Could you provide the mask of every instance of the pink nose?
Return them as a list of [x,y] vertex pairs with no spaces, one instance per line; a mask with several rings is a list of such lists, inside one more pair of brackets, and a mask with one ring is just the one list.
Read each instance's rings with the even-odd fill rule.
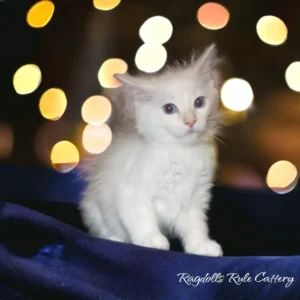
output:
[[183,122],[191,128],[193,127],[196,122],[195,120],[191,120],[193,121],[189,121]]

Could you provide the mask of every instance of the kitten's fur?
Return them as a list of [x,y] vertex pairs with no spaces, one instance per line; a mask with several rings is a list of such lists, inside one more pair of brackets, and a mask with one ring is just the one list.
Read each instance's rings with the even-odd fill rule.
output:
[[[106,151],[96,158],[89,173],[87,188],[80,206],[84,222],[93,236],[160,249],[170,249],[167,237],[180,237],[186,252],[203,255],[216,256],[222,255],[221,247],[209,237],[206,214],[210,199],[210,190],[212,186],[216,160],[214,147],[211,142],[215,136],[220,118],[219,92],[216,87],[217,79],[217,60],[216,47],[212,45],[204,51],[200,57],[193,56],[191,62],[170,68],[154,76],[133,76],[126,74],[115,76],[123,85],[115,90],[110,99],[113,103],[115,118],[112,125],[114,130],[113,141]],[[168,103],[173,103],[179,108],[177,113],[170,115],[164,113],[162,107]],[[195,109],[194,102],[199,95],[206,98],[204,107]],[[192,120],[196,121],[192,131],[184,122]]]

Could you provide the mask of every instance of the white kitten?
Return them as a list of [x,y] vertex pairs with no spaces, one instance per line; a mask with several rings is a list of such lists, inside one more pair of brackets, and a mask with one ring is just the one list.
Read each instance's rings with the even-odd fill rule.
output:
[[221,246],[209,238],[206,214],[209,204],[216,160],[214,147],[211,142],[215,136],[220,118],[219,92],[216,86],[216,47],[212,45],[204,51],[200,57],[193,56],[191,63],[167,69],[160,74],[153,76],[133,76],[126,74],[115,76],[124,85],[116,90],[110,98],[113,102],[115,118],[112,125],[114,130],[113,141],[109,148],[95,159],[88,175],[88,185],[80,206],[83,219],[91,234],[96,237],[161,249],[169,249],[168,236],[181,238],[185,252],[196,254],[214,256],[222,255]]

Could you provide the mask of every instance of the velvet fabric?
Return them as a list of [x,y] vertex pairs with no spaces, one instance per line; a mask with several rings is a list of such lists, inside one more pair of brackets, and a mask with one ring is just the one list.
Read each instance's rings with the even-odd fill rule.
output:
[[109,241],[90,237],[83,226],[77,207],[80,196],[86,185],[76,171],[64,174],[46,168],[18,167],[10,165],[0,165],[1,194],[0,213],[0,300],[21,299],[69,299],[140,300],[239,299],[272,299],[300,299],[300,251],[300,205],[298,188],[286,195],[277,195],[268,191],[239,190],[218,186],[214,188],[212,205],[209,215],[211,234],[223,247],[225,257],[215,258],[184,254],[178,241],[172,241],[172,251],[163,251]]

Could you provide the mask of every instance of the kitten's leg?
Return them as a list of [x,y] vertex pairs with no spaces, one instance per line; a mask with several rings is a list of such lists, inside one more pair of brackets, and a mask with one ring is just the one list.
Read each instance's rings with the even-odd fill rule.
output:
[[94,199],[84,198],[79,207],[81,212],[82,218],[84,223],[87,227],[89,231],[89,234],[94,237],[106,239],[121,242],[126,242],[126,241],[125,237],[123,237],[114,233],[112,233],[106,225],[99,207],[98,206]]
[[[160,249],[169,250],[170,247],[168,239],[162,234],[159,228],[155,213],[151,199],[151,195],[145,195],[145,193],[139,193],[135,194],[130,192],[128,193],[120,199],[120,216],[123,224],[130,236],[132,243],[142,246]],[[137,196],[141,194],[141,197]]]
[[187,211],[182,211],[179,215],[175,225],[175,229],[181,238],[185,252],[193,254],[203,255],[208,256],[222,256],[222,249],[218,243],[210,239],[209,234],[207,223],[207,218],[204,211],[195,208]]

